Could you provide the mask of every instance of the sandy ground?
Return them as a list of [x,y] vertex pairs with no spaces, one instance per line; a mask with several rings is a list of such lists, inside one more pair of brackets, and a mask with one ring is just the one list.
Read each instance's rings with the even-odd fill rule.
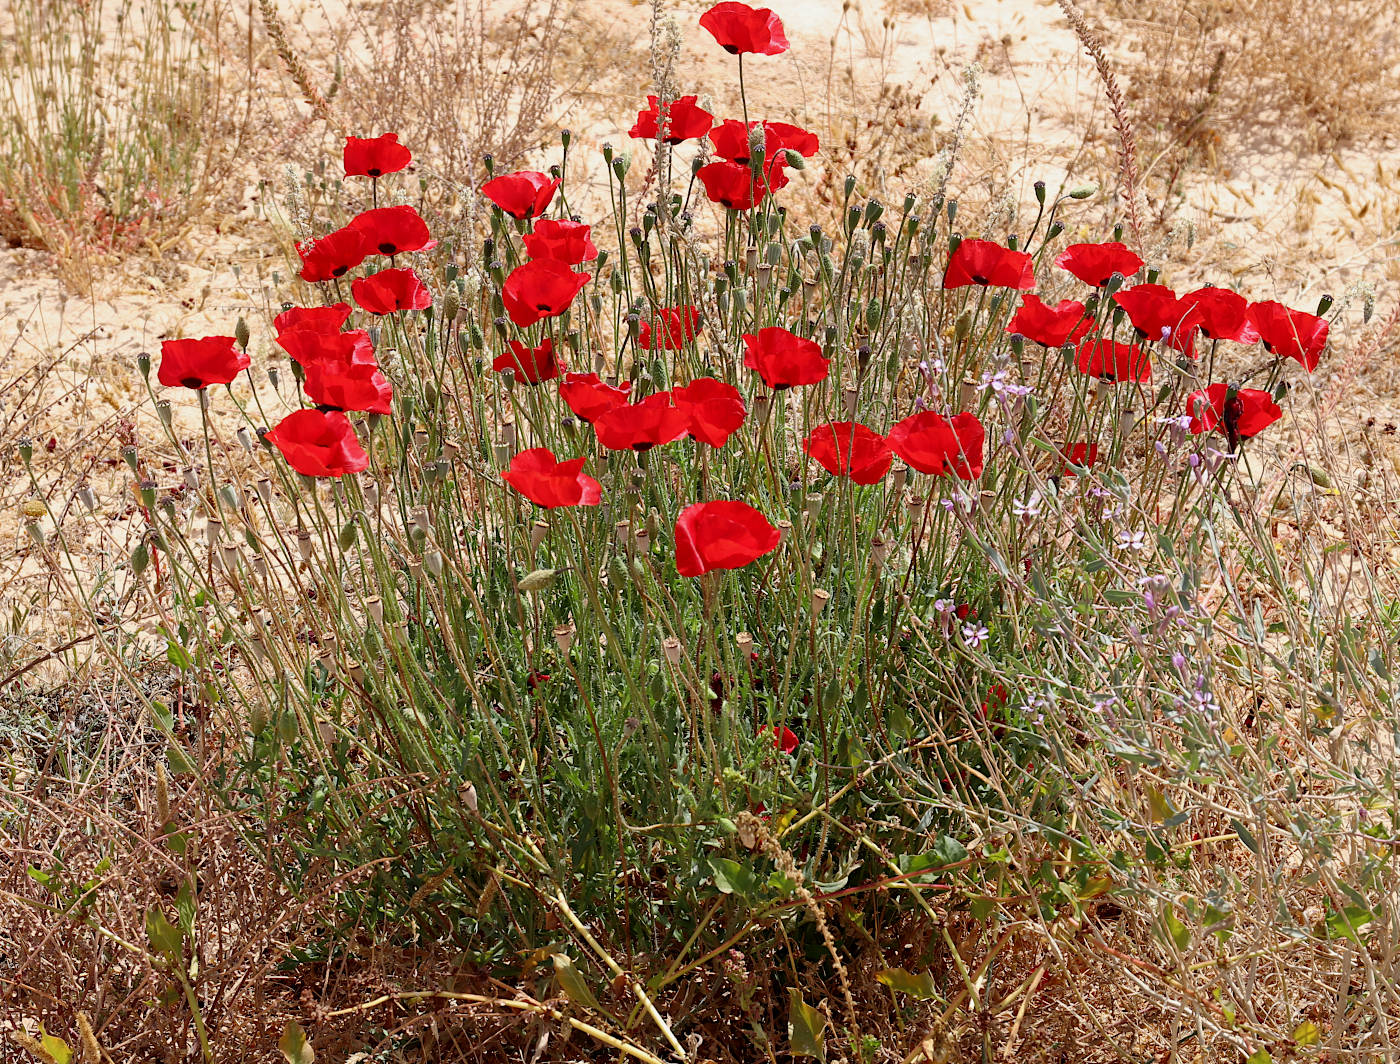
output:
[[[0,462],[0,638],[16,645],[45,646],[44,633],[76,634],[86,623],[49,595],[54,585],[23,527],[22,503],[41,495],[62,520],[74,567],[92,580],[129,551],[134,512],[118,442],[135,440],[163,485],[178,481],[179,466],[158,448],[135,357],[169,337],[231,332],[239,314],[253,324],[255,354],[270,347],[268,308],[285,298],[285,238],[261,208],[258,177],[279,179],[287,160],[254,150],[248,155],[245,192],[161,258],[123,263],[85,297],[64,289],[50,255],[25,249],[0,250],[0,433],[8,452]],[[1033,181],[1055,187],[1095,184],[1106,191],[1065,213],[1072,237],[1103,237],[1114,215],[1114,140],[1100,80],[1053,1],[977,0],[946,6],[914,1],[783,0],[777,4],[794,46],[783,56],[751,61],[747,71],[751,113],[801,122],[822,134],[824,151],[790,195],[821,199],[859,158],[867,190],[893,201],[926,185],[965,90],[965,69],[978,63],[982,90],[950,189],[970,205],[963,217],[999,216],[992,232],[1016,231],[1012,213],[1030,203]],[[1241,139],[1219,144],[1213,169],[1190,172],[1163,206],[1153,158],[1143,157],[1158,240],[1147,249],[1176,285],[1221,284],[1307,308],[1324,292],[1356,295],[1355,330],[1339,335],[1338,349],[1350,350],[1361,334],[1357,283],[1373,285],[1382,317],[1394,306],[1400,272],[1392,239],[1400,220],[1400,150],[1392,140],[1322,156],[1300,156],[1287,145]],[[649,6],[624,0],[576,0],[558,66],[563,93],[553,117],[580,138],[575,157],[597,190],[602,168],[595,149],[606,141],[621,146],[649,82]],[[686,36],[676,75],[680,90],[709,96],[720,113],[739,113],[732,59],[713,47],[695,20],[708,3],[668,3]],[[1365,364],[1334,363],[1356,417],[1398,420],[1395,353],[1384,348]],[[282,4],[283,15],[313,62],[331,63],[317,42],[333,39],[342,11],[305,1]],[[261,93],[283,96],[282,115],[308,115],[268,51],[259,78]],[[13,445],[21,436],[34,439],[33,483],[15,458]],[[86,483],[98,503],[90,519],[74,497]],[[509,28],[513,3],[500,1],[491,9]],[[1126,63],[1130,42],[1114,41],[1109,50]],[[372,43],[360,42],[358,58],[375,62]],[[1325,366],[1315,380],[1324,390],[1334,370]],[[179,429],[198,431],[186,410]]]

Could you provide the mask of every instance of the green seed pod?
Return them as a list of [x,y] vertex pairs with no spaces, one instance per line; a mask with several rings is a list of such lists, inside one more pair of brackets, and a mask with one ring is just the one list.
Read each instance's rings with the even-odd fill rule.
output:
[[250,329],[246,320],[240,315],[236,321],[234,333],[236,342],[242,350],[246,351],[250,340]]
[[138,368],[144,380],[149,380],[151,365],[151,356],[146,352],[142,352],[137,355],[137,362]]
[[358,531],[357,523],[354,518],[350,518],[343,526],[339,533],[338,542],[342,551],[349,551],[354,545],[357,539]]
[[148,566],[150,559],[149,551],[146,543],[143,539],[133,551],[130,558],[130,568],[135,575],[140,576]]
[[460,310],[460,297],[455,287],[449,287],[443,297],[442,310],[442,315],[444,322],[449,323],[454,322]]
[[1068,193],[1069,198],[1077,200],[1083,200],[1089,198],[1097,192],[1097,185],[1087,185],[1075,188]]

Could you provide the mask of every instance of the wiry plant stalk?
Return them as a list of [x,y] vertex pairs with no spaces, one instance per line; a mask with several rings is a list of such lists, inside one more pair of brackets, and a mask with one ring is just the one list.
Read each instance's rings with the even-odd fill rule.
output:
[[313,108],[314,112],[334,130],[343,132],[341,124],[332,111],[328,101],[312,82],[310,73],[291,45],[273,0],[258,0],[259,8],[270,39],[306,102]]

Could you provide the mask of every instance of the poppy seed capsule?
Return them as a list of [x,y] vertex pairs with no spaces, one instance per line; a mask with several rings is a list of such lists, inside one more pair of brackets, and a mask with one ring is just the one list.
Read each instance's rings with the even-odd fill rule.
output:
[[784,520],[778,520],[775,524],[780,536],[779,543],[786,541],[789,537],[793,526],[791,521]]
[[77,489],[77,497],[86,510],[90,513],[95,509],[95,497],[89,485],[83,484]]
[[735,642],[740,653],[746,656],[752,653],[754,641],[750,633],[742,631],[735,635]]
[[906,483],[908,474],[908,467],[902,464],[894,467],[891,482],[892,488],[896,493],[902,491]]
[[567,623],[554,626],[553,632],[556,645],[561,653],[567,654],[575,641],[576,629],[572,623]]
[[366,608],[369,615],[376,624],[382,624],[384,615],[382,598],[376,596],[372,596],[366,602]]
[[548,524],[543,521],[535,521],[531,528],[530,537],[531,551],[537,550],[547,536],[549,529]]
[[262,553],[255,553],[250,562],[252,570],[257,577],[261,579],[266,579],[268,575],[268,567],[266,559]]
[[312,556],[314,546],[311,534],[305,530],[301,530],[296,533],[297,550],[302,562],[309,562]]
[[365,680],[365,673],[363,668],[359,662],[353,659],[346,663],[346,673],[353,683],[359,685],[363,685]]
[[500,443],[513,449],[516,445],[518,439],[516,423],[512,421],[506,421],[501,425],[500,432]]
[[187,489],[193,491],[197,491],[199,487],[199,477],[198,470],[194,467],[187,467],[183,472],[183,481]]
[[965,378],[960,382],[959,393],[959,403],[963,410],[972,410],[977,404],[978,387],[976,381],[970,378]]
[[880,537],[873,537],[870,543],[870,555],[872,563],[878,568],[884,565],[888,555],[888,548],[884,539]]
[[674,637],[668,637],[663,640],[663,652],[668,663],[673,666],[678,665],[681,659],[682,653],[682,649],[680,641]]
[[156,409],[160,422],[166,429],[170,429],[172,424],[172,407],[170,401],[162,399],[156,403]]
[[814,589],[812,593],[811,608],[811,613],[813,620],[822,612],[830,600],[831,596],[831,592],[821,589]]
[[205,531],[207,544],[212,548],[217,546],[220,540],[222,534],[223,526],[222,520],[216,516],[211,516],[207,521]]
[[424,567],[428,570],[430,574],[437,578],[441,578],[445,568],[443,555],[438,551],[428,551],[424,557]]
[[923,497],[918,495],[914,495],[906,498],[906,512],[911,522],[917,524],[923,516],[925,505],[925,501]]

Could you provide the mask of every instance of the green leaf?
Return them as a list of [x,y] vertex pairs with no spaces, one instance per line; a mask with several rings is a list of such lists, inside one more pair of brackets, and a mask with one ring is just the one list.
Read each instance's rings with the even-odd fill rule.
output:
[[1249,850],[1257,855],[1259,852],[1259,845],[1256,839],[1240,820],[1232,818],[1229,822],[1232,829],[1235,832],[1239,839]]
[[1296,1044],[1301,1047],[1313,1046],[1319,1044],[1322,1032],[1316,1024],[1310,1021],[1304,1021],[1294,1029],[1292,1036]]
[[1179,951],[1184,952],[1190,944],[1190,930],[1175,914],[1169,906],[1163,914],[1163,922],[1171,940]]
[[1374,915],[1370,910],[1360,906],[1353,905],[1344,907],[1341,912],[1334,912],[1327,917],[1326,925],[1329,938],[1344,938],[1359,944],[1361,944],[1357,931],[1374,921]]
[[183,671],[192,668],[193,660],[190,654],[176,642],[168,639],[166,654],[167,659],[174,667]]
[[314,1049],[302,1028],[297,1021],[293,1020],[287,1023],[278,1042],[278,1047],[288,1064],[313,1064],[315,1057]]
[[146,930],[148,941],[153,951],[176,961],[182,956],[183,937],[179,929],[170,923],[162,910],[158,907],[152,907],[146,914]]
[[[932,849],[926,853],[917,855],[898,855],[897,864],[901,874],[911,878],[912,882],[931,882],[933,877],[932,873],[959,863],[967,858],[968,852],[962,844],[950,836],[945,835],[940,837]],[[929,870],[931,875],[913,875]]]
[[42,1025],[40,1025],[38,1042],[41,1049],[54,1064],[69,1064],[73,1057],[73,1051],[64,1040],[56,1036],[48,1034]]
[[1272,1064],[1273,1059],[1270,1053],[1266,1049],[1261,1047],[1247,1059],[1246,1064]]
[[736,894],[742,897],[751,897],[757,893],[762,882],[754,872],[735,861],[719,857],[710,857],[708,862],[714,877],[716,886],[723,894]]
[[552,959],[556,976],[564,992],[575,1004],[600,1014],[604,1014],[602,1007],[587,985],[582,975],[568,956],[562,953],[554,953]]
[[180,930],[187,937],[192,937],[196,916],[196,900],[189,880],[187,877],[180,885],[175,901]]
[[930,972],[915,974],[903,968],[889,968],[876,973],[876,980],[893,990],[909,995],[921,1001],[934,999],[939,996]]
[[806,1004],[796,988],[789,988],[790,1012],[788,1031],[791,1052],[794,1057],[807,1057],[825,1061],[824,1033],[827,1018],[816,1009]]

